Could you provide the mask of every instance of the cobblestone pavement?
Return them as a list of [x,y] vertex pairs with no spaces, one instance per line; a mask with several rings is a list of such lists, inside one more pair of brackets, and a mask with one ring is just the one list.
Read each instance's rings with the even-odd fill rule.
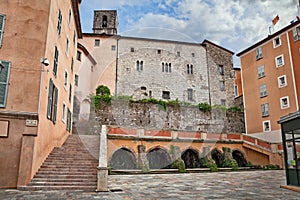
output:
[[[286,199],[284,200],[300,199],[300,193],[280,188],[280,185],[285,185],[285,175],[283,170],[275,170],[273,171],[252,171],[230,172],[204,173],[176,174],[162,174],[140,175],[117,175],[109,176],[109,187],[115,192],[98,193],[94,192],[72,191],[21,191],[9,189],[0,189],[0,199],[28,199],[32,200],[51,199],[96,199],[119,200],[154,200],[165,199],[173,200],[180,199],[184,200],[209,199],[261,199],[265,200],[270,199]],[[122,189],[121,192],[116,190]]]

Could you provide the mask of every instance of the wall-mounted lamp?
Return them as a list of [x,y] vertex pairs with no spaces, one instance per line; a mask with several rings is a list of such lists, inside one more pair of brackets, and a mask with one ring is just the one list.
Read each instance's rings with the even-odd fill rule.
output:
[[48,66],[50,64],[48,59],[46,58],[41,58],[40,61],[43,65]]

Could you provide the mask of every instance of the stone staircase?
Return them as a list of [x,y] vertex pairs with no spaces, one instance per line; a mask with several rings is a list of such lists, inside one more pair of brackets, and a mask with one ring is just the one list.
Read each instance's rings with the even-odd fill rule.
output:
[[[82,142],[80,136],[77,134],[72,134],[60,148],[55,148],[49,155],[37,173],[28,185],[24,187],[18,188],[24,190],[74,190],[95,191],[97,186],[97,170],[98,162],[96,158],[90,154],[90,153]],[[97,149],[100,147],[98,145]]]

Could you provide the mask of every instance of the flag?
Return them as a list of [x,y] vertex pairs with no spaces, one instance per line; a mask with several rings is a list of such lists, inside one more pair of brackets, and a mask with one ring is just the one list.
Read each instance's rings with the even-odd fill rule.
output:
[[[273,25],[275,25],[279,20],[279,16],[277,15],[272,21]],[[299,0],[299,1],[300,1],[300,0]]]

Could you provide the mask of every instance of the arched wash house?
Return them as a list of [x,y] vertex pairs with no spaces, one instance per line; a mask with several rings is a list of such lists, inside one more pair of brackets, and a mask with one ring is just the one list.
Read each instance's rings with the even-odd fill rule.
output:
[[[90,53],[97,63],[94,67],[94,71],[87,72],[83,70],[84,73],[94,73],[93,86],[95,88],[101,84],[106,85],[110,88],[113,95],[124,96],[132,96],[136,99],[151,98],[170,100],[179,100],[195,104],[206,102],[212,105],[224,105],[229,107],[234,104],[234,73],[232,57],[234,53],[205,39],[202,43],[196,43],[153,39],[123,36],[117,35],[118,23],[117,12],[114,10],[110,11],[106,10],[96,10],[94,13],[93,33],[83,33],[83,39],[79,41]],[[79,76],[88,76],[80,72],[79,72]]]

